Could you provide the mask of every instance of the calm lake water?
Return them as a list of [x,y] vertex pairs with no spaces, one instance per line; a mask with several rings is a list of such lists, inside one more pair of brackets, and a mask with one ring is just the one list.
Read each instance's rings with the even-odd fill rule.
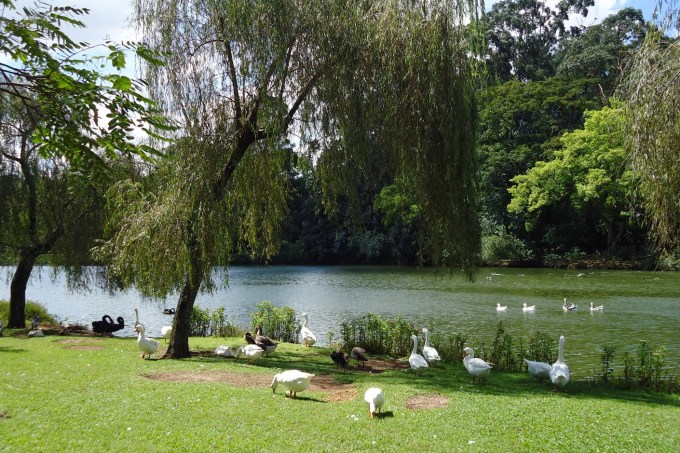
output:
[[[331,267],[282,266],[262,267],[234,266],[229,269],[229,288],[210,295],[200,294],[196,304],[202,308],[225,307],[230,322],[245,327],[260,301],[268,300],[277,306],[288,306],[309,315],[309,327],[316,333],[320,345],[327,344],[327,332],[334,331],[337,336],[342,321],[371,312],[390,318],[400,316],[418,328],[427,327],[433,333],[447,334],[464,333],[473,347],[480,342],[491,345],[499,322],[503,320],[507,334],[528,339],[535,331],[543,331],[557,338],[566,336],[565,355],[575,378],[593,375],[600,366],[601,345],[617,346],[616,365],[620,364],[624,352],[635,352],[640,340],[646,340],[651,346],[665,346],[668,364],[675,374],[680,373],[680,274],[630,271],[597,271],[578,276],[581,271],[545,269],[507,269],[481,268],[475,282],[440,271],[394,267],[345,266]],[[161,301],[144,299],[134,290],[112,295],[104,291],[72,292],[67,290],[62,274],[52,278],[51,268],[35,270],[27,290],[27,298],[41,303],[61,320],[86,324],[107,314],[115,318],[122,316],[129,327],[117,332],[117,336],[133,336],[134,308],[140,308],[140,317],[151,336],[159,336],[161,326],[171,323],[171,317],[162,313],[162,309],[176,306],[176,297]],[[564,313],[561,307],[563,296],[580,306],[576,312]],[[9,268],[2,268],[5,277],[0,298],[9,299]],[[604,312],[590,313],[590,301],[604,306]],[[536,306],[536,313],[522,313],[522,303]],[[495,308],[497,303],[508,306],[508,312],[498,313]]]

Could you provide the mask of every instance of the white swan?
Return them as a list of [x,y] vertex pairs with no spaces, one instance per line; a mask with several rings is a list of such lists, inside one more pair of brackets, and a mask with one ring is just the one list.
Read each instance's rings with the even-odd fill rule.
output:
[[467,369],[473,380],[477,379],[478,383],[481,378],[486,376],[490,374],[491,369],[493,365],[479,358],[474,358],[474,351],[471,347],[467,347],[463,349],[464,355],[463,362],[466,369]]
[[164,338],[165,338],[166,342],[169,340],[172,334],[172,326],[162,326],[161,329],[161,333]]
[[571,311],[576,311],[577,309],[577,305],[568,302],[567,298],[565,297],[563,300],[564,302],[563,306],[563,310],[566,312]]
[[308,322],[308,316],[306,312],[301,315],[304,319],[304,323],[300,331],[301,338],[304,345],[308,347],[313,345],[317,340],[316,336],[313,333],[307,326]]
[[413,371],[417,373],[418,370],[422,368],[428,368],[428,364],[424,357],[417,352],[417,336],[412,334],[411,338],[413,342],[413,349],[411,354],[409,358],[409,363]]
[[507,305],[505,306],[501,306],[500,303],[497,303],[496,311],[500,312],[505,311],[507,311]]
[[265,351],[260,347],[253,344],[249,344],[244,346],[239,346],[239,347],[234,354],[234,358],[239,358],[242,353],[248,358],[255,360],[261,358]]
[[591,312],[598,311],[603,311],[603,305],[602,305],[595,307],[592,301],[590,304],[590,310]]
[[226,345],[219,345],[215,350],[215,355],[222,357],[235,357],[235,354],[231,347]]
[[441,360],[437,350],[429,345],[429,332],[427,328],[423,328],[422,330],[425,335],[425,343],[422,350],[422,354],[426,361],[430,364],[437,361]]
[[288,391],[290,397],[295,398],[297,393],[305,390],[309,387],[311,378],[316,375],[296,370],[287,370],[274,376],[271,386],[274,394],[278,385],[284,386]]
[[529,306],[528,307],[526,303],[523,303],[523,309],[522,307],[523,312],[534,312],[536,308],[536,306],[535,305]]
[[384,406],[385,399],[383,391],[379,388],[372,387],[367,390],[364,395],[364,399],[369,405],[369,411],[371,418],[375,418],[377,413],[381,411],[383,404]]
[[138,333],[138,337],[137,342],[139,348],[142,352],[141,358],[144,359],[147,354],[149,359],[152,354],[156,352],[159,346],[159,342],[154,339],[145,337],[145,327],[141,324],[137,324],[134,329]]
[[557,387],[564,388],[569,381],[570,375],[569,368],[564,359],[564,354],[563,350],[564,348],[565,336],[560,336],[559,342],[558,355],[558,359],[552,366],[550,373],[550,378],[552,383]]
[[527,365],[527,369],[528,373],[537,378],[541,381],[550,377],[550,374],[552,367],[550,364],[543,362],[532,361],[525,359],[524,360]]

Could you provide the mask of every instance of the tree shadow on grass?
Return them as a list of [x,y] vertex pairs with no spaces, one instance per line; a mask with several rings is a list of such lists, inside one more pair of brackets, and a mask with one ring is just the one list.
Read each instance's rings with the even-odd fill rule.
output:
[[16,348],[10,347],[0,346],[0,352],[5,353],[16,353],[29,352],[25,349]]

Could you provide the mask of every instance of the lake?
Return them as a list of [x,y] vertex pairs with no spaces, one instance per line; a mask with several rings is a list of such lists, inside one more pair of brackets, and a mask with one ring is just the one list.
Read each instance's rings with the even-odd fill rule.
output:
[[[621,365],[624,352],[634,353],[641,339],[653,346],[665,346],[668,364],[675,374],[679,374],[680,354],[680,274],[631,271],[585,271],[546,269],[481,268],[474,283],[440,270],[377,266],[280,266],[262,267],[234,266],[229,269],[229,288],[210,294],[201,294],[197,299],[197,306],[213,309],[224,305],[231,323],[246,327],[258,303],[267,299],[277,306],[288,306],[309,315],[309,327],[319,338],[319,345],[327,344],[327,333],[334,330],[337,340],[341,322],[371,312],[389,318],[400,316],[418,328],[427,327],[431,333],[447,334],[464,333],[473,347],[481,342],[489,346],[493,340],[499,321],[503,321],[507,332],[517,339],[521,337],[526,340],[536,331],[546,332],[557,340],[561,334],[566,337],[565,354],[575,379],[599,372],[601,345],[617,346],[616,366]],[[162,313],[163,308],[175,307],[176,297],[162,301],[144,299],[134,290],[113,294],[94,289],[89,292],[68,292],[63,274],[52,278],[51,268],[36,268],[27,288],[27,299],[39,302],[61,320],[88,325],[105,314],[126,319],[126,328],[115,335],[133,337],[134,308],[140,308],[140,321],[146,324],[149,336],[160,336],[160,327],[171,323],[171,317]],[[0,297],[8,301],[11,268],[4,267],[6,283]],[[563,297],[578,305],[578,311],[565,313],[562,309]],[[604,312],[590,313],[590,302],[604,306]],[[536,313],[523,313],[522,303],[536,306]],[[508,306],[508,312],[496,312],[496,303]]]

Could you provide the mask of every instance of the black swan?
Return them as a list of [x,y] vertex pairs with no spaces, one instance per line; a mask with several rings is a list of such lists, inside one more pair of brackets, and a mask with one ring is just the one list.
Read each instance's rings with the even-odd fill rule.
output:
[[108,315],[104,315],[101,321],[92,321],[92,327],[95,334],[99,333],[100,334],[111,333],[120,330],[124,328],[124,320],[121,316],[117,318],[118,323],[114,323],[112,318]]

